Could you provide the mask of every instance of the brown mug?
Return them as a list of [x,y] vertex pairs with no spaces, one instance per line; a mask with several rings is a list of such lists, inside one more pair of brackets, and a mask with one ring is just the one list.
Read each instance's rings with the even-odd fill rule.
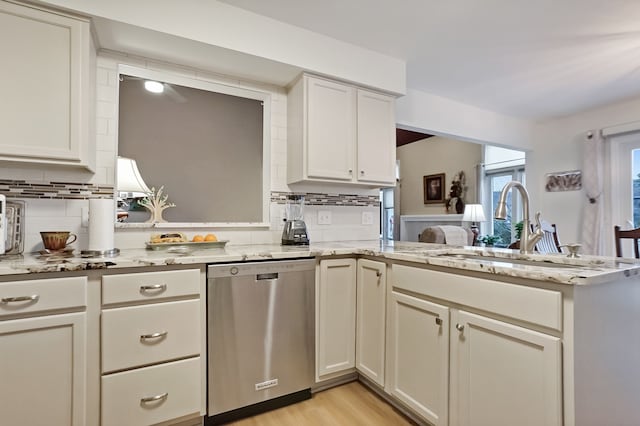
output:
[[54,251],[63,250],[67,245],[72,243],[76,241],[77,237],[76,235],[67,231],[49,231],[45,232],[40,232],[44,247],[48,250]]

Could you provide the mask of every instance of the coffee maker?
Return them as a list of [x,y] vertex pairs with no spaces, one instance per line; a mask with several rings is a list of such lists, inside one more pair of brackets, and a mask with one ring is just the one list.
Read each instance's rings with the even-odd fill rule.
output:
[[282,245],[309,245],[309,240],[307,234],[306,224],[303,219],[303,212],[304,196],[291,194],[287,196],[287,199],[285,209],[285,223],[282,235]]

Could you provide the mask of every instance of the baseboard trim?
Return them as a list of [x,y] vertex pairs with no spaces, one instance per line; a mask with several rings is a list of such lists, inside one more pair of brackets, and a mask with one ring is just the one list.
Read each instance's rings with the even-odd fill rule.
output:
[[413,413],[410,409],[391,395],[387,394],[379,385],[362,374],[358,374],[358,381],[375,393],[383,400],[388,403],[405,416],[417,424],[427,426],[433,426],[429,422]]
[[323,381],[315,384],[311,389],[311,394],[318,392],[328,389],[357,380],[358,378],[358,372],[354,372],[348,374]]

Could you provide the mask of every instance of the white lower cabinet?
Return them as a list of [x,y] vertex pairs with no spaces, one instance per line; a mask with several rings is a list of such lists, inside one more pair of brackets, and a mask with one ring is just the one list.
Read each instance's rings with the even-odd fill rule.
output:
[[[511,316],[515,323],[531,322],[555,327],[561,314],[560,292],[493,281],[394,264],[388,294],[387,378],[384,390],[433,425],[489,425],[493,426],[536,425],[554,426],[563,424],[561,338],[490,317],[490,312]],[[520,306],[523,318],[512,316],[514,304]],[[536,310],[527,309],[527,303],[536,305]],[[471,311],[488,312],[486,316]]]
[[549,426],[562,424],[561,342],[559,338],[468,312],[451,310],[451,423],[457,425],[514,425]]
[[205,337],[204,280],[199,269],[185,269],[102,276],[103,303],[101,319],[102,358],[101,399],[101,426],[118,425],[147,425],[200,416],[205,413],[205,397],[204,380],[206,374],[203,359]]
[[359,373],[364,375],[378,385],[384,386],[385,376],[385,338],[386,316],[386,263],[365,259],[357,259],[357,296],[356,313],[357,317],[356,340],[356,367]]
[[316,288],[316,314],[317,382],[352,370],[355,366],[355,336],[356,314],[356,259],[328,259],[320,261],[320,276]]
[[415,297],[393,291],[390,292],[387,355],[388,362],[386,391],[401,401],[422,417],[435,425],[448,425],[449,349],[449,309],[445,306],[434,303]]
[[39,425],[82,426],[86,424],[86,311],[86,277],[34,280],[0,283],[0,425]]
[[190,413],[198,412],[200,408],[200,384],[201,378],[200,357],[142,368],[104,376],[102,380],[102,426],[143,425],[149,425],[180,417]]

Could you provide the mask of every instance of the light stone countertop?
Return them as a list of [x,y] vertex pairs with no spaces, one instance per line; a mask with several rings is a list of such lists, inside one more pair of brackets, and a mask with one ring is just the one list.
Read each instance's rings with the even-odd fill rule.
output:
[[575,285],[594,284],[635,277],[640,277],[640,262],[634,259],[587,256],[572,259],[563,254],[547,255],[523,255],[516,251],[505,249],[493,249],[420,243],[371,240],[367,241],[349,241],[314,243],[308,246],[282,246],[278,244],[246,245],[228,245],[224,248],[212,248],[174,253],[164,250],[128,249],[121,252],[119,256],[111,258],[88,258],[74,257],[64,258],[44,257],[37,254],[29,254],[11,257],[0,257],[0,276],[40,273],[155,266],[214,263],[308,257],[321,257],[341,255],[364,255],[399,261],[486,273],[496,275]]

